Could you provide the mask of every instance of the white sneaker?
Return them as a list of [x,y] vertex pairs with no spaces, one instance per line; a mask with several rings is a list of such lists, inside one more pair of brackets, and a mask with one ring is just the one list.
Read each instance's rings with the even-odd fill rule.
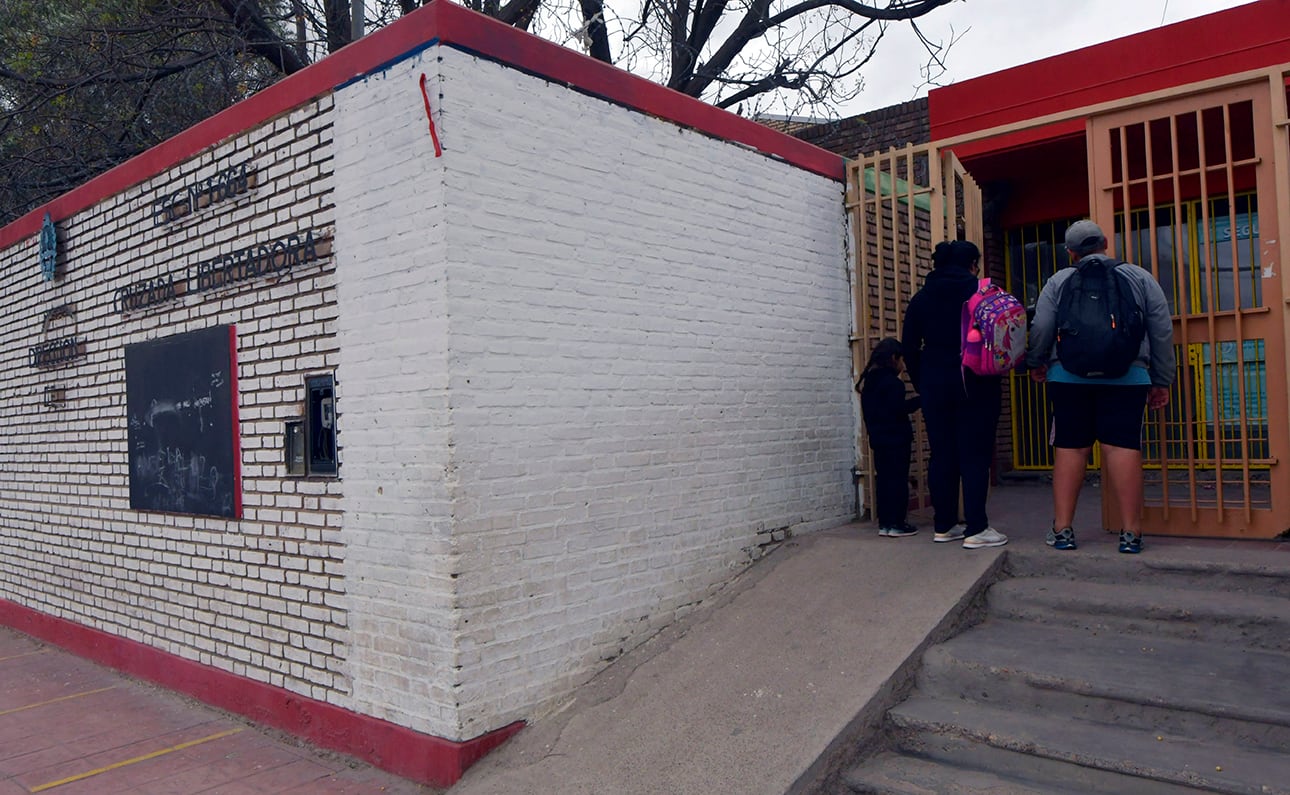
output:
[[968,549],[976,549],[1002,546],[1008,543],[1008,538],[991,527],[987,527],[986,529],[977,534],[965,538],[963,544],[963,548]]
[[933,540],[936,543],[942,543],[954,541],[964,538],[966,526],[963,522],[955,525],[949,530],[945,532],[935,532]]

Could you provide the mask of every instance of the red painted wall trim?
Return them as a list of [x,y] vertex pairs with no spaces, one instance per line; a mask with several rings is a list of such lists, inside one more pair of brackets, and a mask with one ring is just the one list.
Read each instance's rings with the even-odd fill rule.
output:
[[356,757],[392,773],[437,787],[451,787],[471,765],[525,727],[523,720],[468,741],[453,741],[420,733],[370,716],[363,715],[161,651],[150,646],[42,613],[0,598],[0,623],[106,666],[300,737],[317,745]]
[[1198,17],[929,91],[929,113],[933,141],[1041,116],[1222,76],[1290,62],[1290,0],[1264,0]]
[[241,439],[239,405],[238,360],[238,340],[236,325],[229,324],[229,345],[230,361],[229,365],[232,427],[238,431],[233,434],[233,447],[232,451],[233,471],[234,518],[240,520],[243,515],[242,475],[240,443]]
[[215,144],[242,133],[362,75],[373,73],[434,41],[456,45],[539,76],[628,107],[675,122],[725,140],[740,143],[798,167],[843,182],[844,161],[840,156],[519,30],[445,0],[438,0],[367,36],[324,59],[175,136],[0,228],[0,250],[37,233],[45,211],[57,222],[163,172]]

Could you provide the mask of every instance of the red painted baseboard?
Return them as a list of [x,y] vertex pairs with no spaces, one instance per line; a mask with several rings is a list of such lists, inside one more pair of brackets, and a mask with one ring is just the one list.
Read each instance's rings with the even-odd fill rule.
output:
[[139,643],[0,599],[0,623],[93,661],[266,725],[291,733],[321,747],[347,754],[394,774],[437,787],[453,785],[470,766],[525,727],[522,720],[468,741],[454,741],[420,733],[390,722],[357,713],[199,663]]

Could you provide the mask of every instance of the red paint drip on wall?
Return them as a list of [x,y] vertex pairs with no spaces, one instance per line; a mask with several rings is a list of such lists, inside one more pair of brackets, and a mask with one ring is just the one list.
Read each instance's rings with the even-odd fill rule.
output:
[[420,77],[420,87],[424,102],[426,114],[429,124],[429,130],[434,146],[436,158],[442,156],[442,149],[437,134],[431,110],[430,100],[426,86],[427,79],[424,73]]

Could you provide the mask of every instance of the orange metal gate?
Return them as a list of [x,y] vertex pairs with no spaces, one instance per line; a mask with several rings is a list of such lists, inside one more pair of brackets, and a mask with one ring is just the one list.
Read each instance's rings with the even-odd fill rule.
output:
[[[886,336],[900,337],[905,306],[930,268],[932,248],[943,240],[964,239],[983,245],[981,190],[952,153],[939,151],[934,145],[919,145],[879,152],[848,164],[848,212],[854,240],[851,273],[853,320],[851,341],[854,382],[859,376],[876,342]],[[911,473],[914,482],[913,497],[918,505],[927,505],[925,435],[919,414],[915,415],[916,438]],[[863,480],[865,506],[872,511],[873,475],[871,454],[861,432],[856,439],[856,472]]]
[[[1287,406],[1286,337],[1287,284],[1283,274],[1289,229],[1280,215],[1290,208],[1285,70],[1279,69],[1195,91],[1093,116],[1087,125],[1092,216],[1107,230],[1114,229],[1115,254],[1151,270],[1164,289],[1173,311],[1178,373],[1169,408],[1148,414],[1144,450],[1146,493],[1144,532],[1157,534],[1267,538],[1287,532],[1290,497],[1290,411]],[[1103,490],[1104,521],[1115,514],[1109,490]]]

